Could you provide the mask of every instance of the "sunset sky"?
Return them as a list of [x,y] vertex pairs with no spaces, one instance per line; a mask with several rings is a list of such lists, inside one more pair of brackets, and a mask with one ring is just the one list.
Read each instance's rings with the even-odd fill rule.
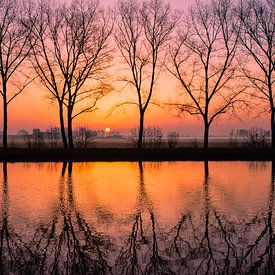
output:
[[[39,128],[44,131],[50,126],[59,126],[58,113],[55,103],[51,103],[47,97],[48,93],[40,85],[38,80],[37,83],[28,87],[25,92],[16,98],[9,106],[9,134],[14,134],[23,129],[30,131],[34,128]],[[126,107],[110,112],[114,105],[119,103],[129,96],[129,91],[125,90],[123,92],[113,91],[110,95],[103,99],[95,113],[82,115],[74,121],[74,127],[81,126],[87,126],[94,129],[104,129],[109,126],[112,131],[120,131],[124,134],[128,133],[129,129],[138,126],[138,113],[135,106]],[[189,134],[194,136],[201,135],[203,131],[203,125],[197,118],[186,115],[181,118],[175,116],[172,112],[167,109],[162,109],[151,105],[145,116],[145,124],[148,126],[157,126],[163,129],[165,132],[175,130],[185,134]],[[257,112],[252,112],[249,118],[243,116],[242,120],[232,120],[226,117],[221,118],[218,122],[214,124],[210,134],[215,135],[221,135],[228,134],[232,128],[246,128],[252,126],[259,126],[269,128],[268,115],[255,118]],[[155,88],[154,99],[161,101],[168,102],[177,97],[179,90],[179,86],[173,77],[167,73],[161,75]],[[193,1],[181,0],[168,0],[173,8],[184,9]],[[118,69],[115,65],[112,69],[112,82],[116,87],[116,76]],[[113,0],[102,0],[101,2],[107,5],[116,2]],[[0,108],[0,132],[2,128],[2,105]]]

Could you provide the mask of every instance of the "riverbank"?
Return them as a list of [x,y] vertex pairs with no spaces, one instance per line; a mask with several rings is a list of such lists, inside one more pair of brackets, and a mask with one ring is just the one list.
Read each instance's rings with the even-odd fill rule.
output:
[[67,150],[61,149],[36,149],[14,148],[8,149],[0,149],[0,161],[17,162],[41,162],[82,161],[162,161],[202,161],[206,160],[227,161],[233,160],[248,161],[270,161],[275,160],[275,150],[267,148],[263,149],[258,149],[240,148],[236,149],[222,148],[209,148],[207,151],[202,148],[187,148],[165,149],[146,149],[140,150],[136,149],[106,148],[80,149]]

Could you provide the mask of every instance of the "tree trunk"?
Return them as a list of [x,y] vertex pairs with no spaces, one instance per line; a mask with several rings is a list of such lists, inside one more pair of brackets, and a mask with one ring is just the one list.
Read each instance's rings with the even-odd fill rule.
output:
[[208,179],[209,175],[209,164],[207,159],[205,162],[204,160],[204,171],[205,179]]
[[70,149],[74,148],[73,136],[72,121],[72,109],[71,111],[70,107],[68,107],[68,113],[67,122],[68,128],[67,126],[68,130],[67,128],[68,132],[68,137],[69,147]]
[[67,149],[68,148],[68,144],[66,134],[64,123],[63,111],[63,107],[62,103],[59,103],[59,113],[60,127],[62,139],[64,149]]
[[272,108],[271,111],[271,145],[274,150],[275,147],[275,108]]
[[204,149],[208,149],[209,143],[209,126],[208,122],[205,121],[204,130]]
[[275,185],[275,161],[272,161],[271,174],[272,184]]
[[[5,160],[3,163],[3,177],[4,185],[8,184],[7,183],[8,174],[7,171],[7,163]],[[5,189],[5,186],[4,187]]]
[[139,133],[138,142],[137,146],[138,144],[138,149],[142,149],[143,144],[143,140],[144,124],[144,113],[142,110],[140,113],[140,118]]
[[8,118],[7,103],[6,91],[6,87],[3,85],[4,86],[3,89],[3,148],[7,149],[6,148],[8,147],[7,141],[8,121],[7,122]]
[[64,177],[65,175],[66,170],[67,166],[67,162],[63,162],[62,169],[62,171],[61,176]]
[[68,176],[71,177],[72,175],[72,171],[73,163],[70,161],[68,164]]

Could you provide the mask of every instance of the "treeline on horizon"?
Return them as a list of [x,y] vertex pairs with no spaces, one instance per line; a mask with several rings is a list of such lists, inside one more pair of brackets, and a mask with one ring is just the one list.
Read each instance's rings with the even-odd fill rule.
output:
[[263,112],[270,113],[271,147],[275,148],[275,107],[274,96],[275,44],[274,40],[275,26],[275,4],[273,0],[221,0],[197,1],[186,10],[174,10],[164,0],[118,0],[115,9],[103,8],[98,0],[46,1],[0,0],[0,89],[3,105],[3,148],[7,148],[8,116],[8,106],[34,81],[39,83],[48,91],[49,99],[58,106],[58,114],[63,148],[74,148],[73,125],[74,119],[82,114],[96,110],[98,102],[103,100],[114,88],[108,75],[114,64],[114,57],[122,59],[121,74],[115,79],[122,83],[124,90],[130,92],[136,100],[117,103],[115,107],[131,104],[137,107],[139,112],[139,125],[137,137],[137,148],[143,148],[145,114],[150,104],[154,103],[154,97],[157,92],[156,85],[161,74],[165,71],[170,73],[181,88],[177,99],[165,105],[181,114],[187,113],[199,117],[204,124],[204,148],[208,148],[209,132],[211,125],[222,115],[238,116],[240,112],[257,108],[262,105]]

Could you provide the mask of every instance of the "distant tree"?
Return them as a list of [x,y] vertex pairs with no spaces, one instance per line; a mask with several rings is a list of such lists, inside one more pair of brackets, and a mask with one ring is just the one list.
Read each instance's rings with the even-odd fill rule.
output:
[[235,58],[238,42],[238,36],[235,32],[238,25],[233,13],[233,1],[229,0],[223,0],[201,1],[197,0],[184,17],[178,29],[176,39],[171,46],[171,54],[172,66],[167,65],[167,68],[178,81],[182,87],[180,101],[170,104],[178,110],[180,114],[185,113],[198,116],[204,122],[204,148],[208,148],[210,125],[222,115],[226,113],[236,114],[236,104],[243,103],[240,97],[243,90],[237,84],[237,71],[238,67]]
[[238,144],[238,138],[236,134],[238,132],[234,129],[232,129],[229,134],[230,141],[230,145],[232,148],[236,148]]
[[94,140],[97,135],[97,132],[86,127],[79,127],[74,133],[76,141],[76,143],[77,147],[82,148],[86,148],[92,144]]
[[30,134],[26,131],[25,133],[24,131],[23,138],[25,143],[27,147],[27,148],[31,149],[32,147],[32,143],[33,139],[32,134]]
[[171,149],[175,148],[178,144],[178,142],[180,135],[178,132],[172,131],[174,132],[169,132],[168,135],[168,147]]
[[274,86],[275,56],[275,2],[272,0],[245,0],[240,3],[239,9],[237,14],[241,23],[240,39],[244,56],[243,60],[248,60],[243,68],[243,72],[254,88],[254,92],[251,93],[254,99],[258,99],[264,103],[267,107],[266,111],[270,112],[272,144],[272,148],[275,148],[275,103]]
[[45,136],[43,132],[40,132],[42,131],[38,128],[34,128],[36,129],[33,129],[33,132],[31,136],[31,140],[32,144],[31,147],[38,148],[40,149],[45,147],[46,143],[45,142]]
[[267,146],[269,138],[270,138],[270,131],[263,128],[256,127],[252,127],[248,129],[240,129],[232,130],[230,134],[231,138],[240,139],[244,140],[247,144],[250,147],[254,148],[259,147],[263,147],[263,148]]
[[131,142],[133,142],[137,147],[137,143],[139,136],[139,129],[137,128],[131,128],[130,130],[130,134],[129,138]]
[[151,126],[144,129],[143,142],[143,146],[146,148],[160,148],[162,143],[163,134],[161,129],[159,127],[155,126]]
[[[99,7],[99,1],[95,0],[72,0],[74,1],[57,3],[53,1],[39,1],[34,12],[30,12],[29,17],[35,25],[32,34],[32,49],[33,57],[32,62],[36,73],[45,87],[49,92],[53,101],[57,102],[59,110],[59,116],[62,140],[65,148],[74,148],[72,120],[81,114],[94,111],[99,100],[110,91],[110,86],[105,81],[103,72],[111,65],[111,53],[108,42],[112,31],[113,24],[112,17]],[[66,111],[67,121],[67,135],[66,137],[64,111]]]
[[115,40],[122,56],[130,71],[131,76],[122,79],[134,89],[137,97],[137,102],[125,102],[125,104],[133,104],[137,106],[139,111],[139,131],[137,143],[139,148],[142,148],[142,142],[144,127],[144,116],[152,98],[157,78],[164,60],[164,54],[163,52],[167,45],[168,40],[171,38],[171,34],[180,16],[172,12],[169,5],[160,0],[145,0],[141,2],[132,0],[120,0],[118,3],[118,17],[116,27]]
[[46,132],[48,142],[49,141],[51,149],[52,148],[56,148],[58,146],[58,142],[60,138],[60,129],[57,127],[49,127],[47,131]]
[[25,136],[23,135],[28,135],[29,134],[27,130],[23,129],[22,129],[18,131],[17,134],[18,135]]
[[[162,143],[163,134],[162,131],[159,127],[155,126],[152,126],[144,128],[142,140],[143,140],[142,148],[160,148]],[[130,131],[131,135],[130,136],[131,141],[137,144],[137,143],[139,136],[139,129],[137,128],[132,128]]]
[[23,2],[19,0],[0,0],[0,92],[3,102],[3,148],[7,148],[8,118],[8,106],[17,96],[23,92],[27,85],[31,82],[32,78],[23,71],[23,64],[30,52],[29,36],[33,25],[29,24],[29,29],[24,28],[22,22],[25,21],[25,15]]

